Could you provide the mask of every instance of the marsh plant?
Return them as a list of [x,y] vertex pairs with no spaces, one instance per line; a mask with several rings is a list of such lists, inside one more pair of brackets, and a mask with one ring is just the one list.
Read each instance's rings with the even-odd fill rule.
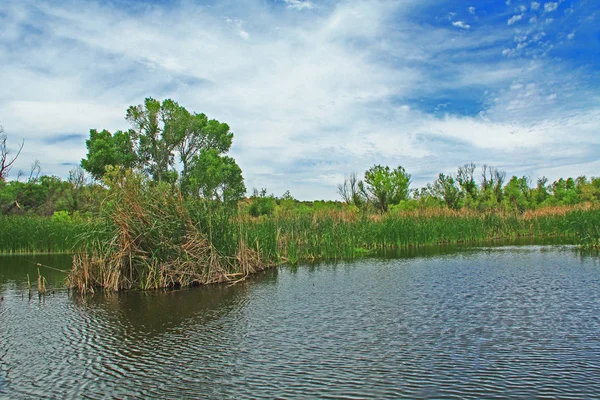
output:
[[[101,208],[100,224],[96,224],[94,231],[89,231],[83,241],[87,245],[74,255],[73,268],[69,276],[70,285],[83,292],[98,287],[114,290],[131,289],[153,289],[236,281],[244,278],[250,274],[269,265],[261,259],[259,252],[246,246],[243,239],[229,244],[227,254],[213,244],[223,242],[215,239],[211,216],[193,221],[181,193],[166,182],[159,183],[148,180],[143,175],[117,167],[109,167],[103,179],[110,188]],[[204,212],[209,213],[211,208],[206,207]]]

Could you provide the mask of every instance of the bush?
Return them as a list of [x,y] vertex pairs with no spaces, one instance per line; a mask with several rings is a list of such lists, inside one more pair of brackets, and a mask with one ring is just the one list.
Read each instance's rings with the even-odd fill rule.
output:
[[267,196],[266,189],[262,189],[259,194],[258,190],[254,189],[254,193],[251,199],[251,203],[249,209],[250,216],[257,217],[264,215],[272,215],[275,209],[276,202],[274,197],[271,195]]

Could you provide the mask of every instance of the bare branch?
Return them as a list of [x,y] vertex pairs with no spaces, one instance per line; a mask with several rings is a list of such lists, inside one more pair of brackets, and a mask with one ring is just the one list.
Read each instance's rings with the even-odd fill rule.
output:
[[3,133],[4,131],[2,127],[0,127],[0,181],[5,181],[14,163],[19,156],[23,148],[24,144],[24,140],[22,140],[18,150],[15,156],[11,158],[9,156],[11,152],[7,146],[7,136]]
[[28,182],[35,183],[38,179],[41,172],[41,166],[40,161],[36,159],[31,165],[30,174],[28,180]]

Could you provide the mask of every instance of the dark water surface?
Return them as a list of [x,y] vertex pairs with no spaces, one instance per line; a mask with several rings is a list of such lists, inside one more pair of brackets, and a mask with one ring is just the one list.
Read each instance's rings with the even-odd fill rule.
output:
[[[527,247],[439,250],[437,254],[413,253],[398,259],[373,259],[344,263],[278,268],[232,287],[222,286],[167,292],[111,294],[82,297],[60,290],[29,300],[26,290],[28,272],[34,284],[38,273],[34,262],[66,268],[70,259],[64,256],[0,257],[0,354],[0,398],[275,398],[399,398],[600,398],[600,265],[598,256],[581,254],[571,247]],[[60,285],[65,274],[40,268],[52,286]]]

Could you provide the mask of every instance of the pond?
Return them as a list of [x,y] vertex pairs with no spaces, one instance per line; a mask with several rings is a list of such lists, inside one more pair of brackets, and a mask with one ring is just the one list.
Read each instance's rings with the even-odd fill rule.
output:
[[[343,398],[507,398],[523,397],[600,398],[600,267],[598,255],[583,254],[571,246],[513,246],[412,252],[393,259],[378,258],[347,262],[278,267],[232,287],[224,285],[167,292],[104,294],[82,297],[59,288],[42,297],[27,295],[27,273],[35,286],[38,263],[68,269],[69,256],[0,256],[0,348],[0,396],[12,398],[46,397],[187,398],[330,397]],[[50,287],[60,287],[65,274],[42,267]]]

